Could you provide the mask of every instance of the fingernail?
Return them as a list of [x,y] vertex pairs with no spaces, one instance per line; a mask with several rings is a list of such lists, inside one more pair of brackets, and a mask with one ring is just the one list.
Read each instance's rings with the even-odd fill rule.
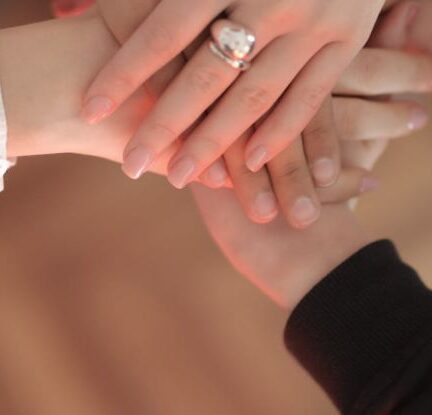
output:
[[269,220],[275,217],[278,211],[277,204],[276,200],[272,192],[268,192],[266,193],[262,193],[258,195],[254,203],[254,211],[256,216],[263,220]]
[[322,158],[315,162],[312,167],[312,173],[318,185],[323,187],[327,187],[333,185],[336,180],[336,165],[334,161],[328,158]]
[[412,25],[417,17],[420,10],[420,4],[416,3],[414,3],[409,6],[406,17],[406,22],[408,26]]
[[411,131],[415,131],[421,129],[427,125],[429,119],[429,115],[428,112],[424,109],[420,107],[416,107],[411,111],[410,118],[410,119],[408,123],[408,127]]
[[184,157],[175,163],[171,168],[168,175],[168,179],[171,184],[175,187],[179,189],[183,189],[190,181],[196,169],[195,162],[189,157]]
[[265,148],[261,146],[252,151],[248,157],[246,163],[247,167],[253,172],[256,172],[260,170],[263,166],[267,160],[267,154],[268,154]]
[[125,174],[132,179],[136,180],[140,178],[149,168],[153,160],[153,153],[149,150],[141,145],[138,146],[129,151],[125,156],[123,164],[122,169]]
[[90,124],[96,124],[100,122],[107,117],[113,112],[114,108],[114,102],[109,99],[105,97],[100,96],[96,96],[88,100],[85,104],[83,109],[81,113],[82,118]]
[[364,177],[362,181],[360,187],[360,193],[364,193],[369,192],[376,190],[379,186],[379,181],[376,179],[372,177]]
[[209,168],[209,169],[207,173],[207,177],[211,184],[215,186],[216,187],[220,187],[224,185],[228,176],[228,175],[227,171],[223,162],[219,161],[215,163]]
[[310,225],[318,219],[319,215],[319,211],[313,202],[309,197],[300,197],[295,203],[292,209],[291,213],[292,217],[298,226],[302,228]]

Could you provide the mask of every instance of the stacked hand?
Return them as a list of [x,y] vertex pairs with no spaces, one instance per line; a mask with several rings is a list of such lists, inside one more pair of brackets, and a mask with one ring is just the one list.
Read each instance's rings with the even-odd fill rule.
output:
[[[176,60],[159,72],[112,117],[99,126],[89,126],[76,117],[81,95],[94,74],[119,48],[96,9],[89,17],[61,22],[49,22],[0,32],[0,47],[2,87],[9,127],[8,155],[13,156],[66,152],[85,154],[121,161],[124,147],[133,131],[154,106],[157,99],[185,63],[181,58]],[[349,254],[367,241],[344,205],[334,203],[324,208],[322,220],[302,235],[282,222],[260,227],[246,221],[230,192],[218,202],[219,193],[211,193],[203,201],[209,228],[233,262],[281,304],[290,307],[321,277]],[[398,50],[368,48],[363,50],[345,73],[337,88],[331,106],[335,111],[336,129],[342,138],[343,169],[370,168],[385,147],[388,139],[408,133],[424,124],[427,116],[422,107],[412,102],[388,100],[388,95],[403,92],[427,92],[432,88],[431,58],[423,54],[414,54]],[[431,3],[424,1],[420,12],[412,1],[402,3],[387,15],[376,31],[370,46],[402,47],[426,51],[431,35],[429,21],[432,12]],[[139,21],[139,13],[148,13],[153,5],[141,8],[144,0],[124,0],[136,2],[133,9],[112,0],[103,0],[112,6],[102,10],[111,30],[119,40],[125,40]],[[335,202],[348,198],[362,189],[373,186],[363,170],[356,170],[355,179],[343,172],[335,185],[319,191],[323,202]],[[166,174],[169,161],[182,143],[178,138],[151,167],[154,172]],[[287,181],[278,180],[270,168],[267,178],[280,196]],[[328,125],[317,116],[317,126],[328,131]],[[240,198],[250,216],[249,205]],[[229,230],[222,227],[229,218]],[[249,184],[256,176],[247,176]],[[279,179],[292,177],[281,174]]]
[[[277,197],[291,225],[305,228],[318,219],[320,206],[315,187],[329,187],[337,181],[340,170],[340,158],[337,137],[332,129],[331,106],[328,102],[314,121],[309,124],[344,71],[365,43],[384,4],[384,0],[350,1],[343,0],[319,1],[272,0],[206,1],[198,6],[195,0],[162,0],[153,3],[143,22],[118,53],[99,74],[84,97],[84,116],[90,123],[97,123],[111,114],[148,79],[182,52],[189,56],[188,61],[166,89],[126,147],[124,154],[124,170],[131,178],[137,178],[147,171],[164,151],[184,133],[187,137],[169,161],[168,178],[174,186],[181,188],[203,175],[216,186],[221,186],[231,177],[242,198],[252,219],[265,223],[277,216]],[[295,175],[290,186],[291,192],[280,200],[280,195],[273,193],[264,168],[267,163],[272,175],[279,175],[287,170]],[[254,178],[255,188],[240,188],[248,171],[258,173]],[[288,147],[291,151],[271,165],[268,163]],[[242,75],[239,68],[251,64],[250,69]],[[209,24],[212,41],[210,48],[207,40]],[[188,46],[195,41],[194,53]],[[325,124],[325,131],[321,134],[321,124]]]
[[[262,226],[251,224],[242,213],[231,191],[212,192],[202,187],[195,186],[194,193],[204,219],[213,237],[232,264],[277,303],[291,312],[305,295],[325,276],[359,249],[371,241],[356,221],[354,214],[348,210],[347,206],[342,204],[325,207],[320,221],[307,230],[301,233],[294,231],[282,221]],[[410,15],[413,2],[403,2],[384,19],[377,29],[373,42],[375,47],[408,47],[424,51],[431,51],[432,29],[429,23],[432,16],[432,2],[426,1],[413,3],[422,7],[415,25],[407,23],[406,17]],[[362,63],[376,69],[388,61],[387,72],[365,72],[373,83],[384,86],[384,75],[409,70],[405,74],[411,73],[410,78],[414,80],[419,72],[410,66],[408,56],[402,52],[375,49],[369,51],[371,60],[367,59]],[[385,141],[379,140],[378,135],[367,145],[353,146],[354,142],[348,143],[346,161],[368,169],[373,167],[385,147]],[[409,78],[394,76],[390,84],[402,86]],[[429,66],[428,70],[430,82],[432,81],[432,68],[426,59],[423,64]],[[391,62],[393,58],[396,70],[391,70]],[[397,133],[391,127],[386,133]],[[407,60],[396,60],[405,56]],[[387,118],[384,111],[380,116]],[[389,61],[380,59],[389,57]],[[389,110],[387,116],[393,115]],[[357,64],[362,60],[359,56]],[[377,105],[392,105],[377,103]],[[382,129],[383,137],[386,132]]]
[[[364,49],[343,75],[334,91],[336,95],[333,100],[327,99],[323,107],[303,132],[302,137],[297,139],[287,148],[256,173],[250,172],[245,165],[243,155],[250,138],[251,130],[242,135],[213,167],[200,177],[200,181],[213,188],[231,183],[246,213],[254,222],[265,223],[274,219],[280,209],[291,225],[297,228],[307,227],[319,217],[320,202],[333,202],[349,198],[374,186],[374,182],[366,175],[364,170],[355,169],[345,163],[339,176],[333,178],[327,163],[323,159],[323,154],[339,155],[339,135],[344,141],[355,140],[385,139],[402,136],[423,126],[428,118],[425,111],[415,103],[405,102],[394,102],[359,99],[387,94],[430,91],[429,76],[430,62],[423,56],[415,57],[400,52],[368,49]],[[127,40],[135,27],[152,12],[153,2],[147,3],[140,0],[129,0],[129,6],[110,0],[99,0],[101,10],[110,28],[121,43]],[[153,93],[156,102],[162,94],[162,101],[168,83],[185,64],[185,60],[179,57],[150,80],[145,86]],[[182,140],[177,139],[174,146],[165,151],[163,159],[159,158],[152,166],[152,171],[160,165],[168,163],[181,146]],[[403,16],[408,22],[412,17],[412,9],[407,7]],[[420,76],[416,79],[411,76],[420,67]],[[315,176],[311,177],[309,170],[310,165],[314,166]],[[227,165],[229,172],[229,180],[224,172]],[[154,109],[146,118],[151,118]],[[378,60],[382,65],[374,65]],[[133,10],[133,15],[126,11]],[[193,52],[189,47],[188,54]],[[371,68],[376,70],[371,74]],[[334,109],[335,126],[333,120]],[[315,190],[315,186],[322,189]]]

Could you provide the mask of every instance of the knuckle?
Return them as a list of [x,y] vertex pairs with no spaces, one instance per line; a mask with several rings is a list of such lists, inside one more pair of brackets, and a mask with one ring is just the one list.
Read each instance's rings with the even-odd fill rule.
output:
[[308,18],[308,11],[303,7],[299,7],[293,2],[287,2],[284,0],[273,0],[272,7],[269,8],[267,13],[263,17],[263,19],[269,27],[275,28],[282,33],[286,32],[293,29],[293,24],[297,27],[299,21],[304,21],[307,16]]
[[338,138],[344,140],[351,140],[359,136],[360,131],[359,124],[361,124],[362,115],[364,111],[363,103],[364,102],[356,99],[344,99],[336,105],[335,108],[336,130],[338,135]]
[[248,112],[257,113],[262,113],[266,111],[271,107],[272,103],[272,96],[271,92],[268,88],[257,86],[250,86],[243,89],[240,94],[240,101]]
[[287,179],[291,182],[303,182],[307,177],[307,170],[304,162],[298,160],[294,160],[285,163],[276,173],[277,177],[280,179]]
[[323,85],[318,86],[305,89],[301,95],[301,101],[308,112],[316,113],[320,108],[324,100],[328,94],[328,89]]
[[174,141],[178,138],[180,134],[173,129],[168,123],[159,121],[152,121],[146,128],[146,134],[142,137],[150,137],[157,142],[159,146],[163,146]]
[[199,67],[191,72],[189,78],[189,83],[192,88],[197,91],[202,92],[207,92],[212,91],[219,86],[222,82],[222,78],[221,74],[214,70],[208,67]]
[[112,74],[110,77],[110,88],[115,90],[122,91],[132,91],[136,89],[139,84],[139,80],[137,78],[133,73],[122,68],[114,69]]
[[380,76],[382,69],[386,67],[386,61],[383,59],[381,54],[370,52],[372,53],[363,54],[359,61],[359,80],[366,92],[372,91],[371,92],[375,91],[375,86],[381,84]]
[[[205,160],[212,161],[224,153],[225,149],[224,145],[220,138],[213,136],[207,136],[199,139],[199,140],[195,145],[195,149],[197,153],[203,155]],[[199,158],[203,158],[202,156]]]
[[158,26],[154,26],[151,30],[149,30],[145,39],[145,43],[146,47],[154,53],[159,54],[169,55],[175,53],[178,38],[173,29],[168,27],[169,26],[159,24]]
[[325,142],[332,141],[337,139],[335,131],[332,124],[323,122],[312,126],[306,129],[303,133],[303,138],[310,143],[320,143]]

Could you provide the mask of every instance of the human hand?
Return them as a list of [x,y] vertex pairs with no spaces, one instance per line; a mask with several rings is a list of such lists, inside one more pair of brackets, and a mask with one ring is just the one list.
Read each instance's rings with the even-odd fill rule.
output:
[[[358,225],[353,215],[342,205],[325,206],[320,220],[309,229],[300,233],[292,230],[282,221],[260,226],[255,225],[246,220],[233,196],[232,192],[226,191],[211,192],[199,186],[194,186],[194,192],[196,199],[210,232],[227,257],[237,270],[248,278],[279,305],[292,311],[305,295],[327,274],[370,240]],[[407,86],[406,81],[416,79],[420,67],[429,78],[425,77],[423,87],[427,89],[427,79],[431,80],[432,68],[428,59],[419,60],[416,66],[411,66],[419,56],[410,61],[409,56],[400,52],[371,49],[366,57],[359,56],[348,72],[354,75],[347,78],[344,88],[354,94],[367,78],[370,85],[380,85],[385,74],[389,76],[387,87],[393,85],[394,92],[402,92]],[[399,105],[399,103],[376,103],[377,107],[371,102],[353,99],[352,104],[341,106],[344,110],[352,105],[366,108],[370,105],[370,117],[348,118],[347,126],[354,126],[349,135],[362,126],[368,128],[372,125],[370,132],[373,139],[364,143],[354,141],[346,142],[343,151],[345,163],[371,169],[385,149],[387,140],[378,140],[380,136],[389,137],[393,134],[398,135],[407,125],[389,122],[398,112],[390,113],[388,105]],[[399,19],[400,28],[387,26],[387,32],[380,27],[382,37],[374,39],[373,46],[380,46],[380,42],[388,44],[400,44],[398,37],[405,35],[407,19]],[[368,121],[377,111],[381,113],[375,119],[383,124],[375,131],[376,124],[373,120],[370,126]],[[374,68],[373,72],[353,70],[355,67]],[[386,133],[382,127],[387,122],[388,126],[394,125]],[[382,67],[383,61],[388,63],[383,72],[375,70]],[[398,80],[396,75],[405,72],[407,76]],[[353,115],[360,115],[363,111],[354,111]],[[386,19],[395,17],[389,15],[381,23],[386,24]],[[400,14],[399,10],[393,12]]]
[[[247,165],[255,172],[297,138],[314,114],[344,69],[366,41],[383,4],[384,0],[369,0],[361,3],[336,0],[326,4],[313,0],[300,3],[289,0],[277,2],[244,0],[236,5],[229,1],[210,2],[191,13],[192,0],[177,2],[165,0],[159,4],[113,60],[105,67],[86,95],[86,118],[96,121],[112,112],[140,85],[185,48],[220,12],[227,9],[231,19],[251,28],[258,39],[253,55],[258,56],[251,70],[241,77],[194,132],[189,137],[171,163],[169,178],[174,185],[181,187],[197,177],[231,145],[235,140],[273,106],[290,86],[272,114],[258,129],[246,147]],[[125,150],[125,169],[131,177],[139,177],[164,149],[192,125],[221,95],[238,78],[239,72],[209,52],[207,45],[203,45],[168,89]],[[180,21],[188,30],[175,28]],[[286,68],[286,62],[291,62],[290,68]],[[183,105],[186,98],[190,105]],[[141,46],[148,44],[144,52]]]
[[[244,135],[229,149],[224,158],[217,162],[200,177],[200,181],[212,187],[226,185],[228,173],[224,165],[227,166],[231,177],[236,182],[234,187],[250,219],[263,224],[273,219],[278,211],[278,201],[282,206],[282,211],[293,226],[300,228],[308,226],[318,217],[322,192],[315,193],[314,185],[325,187],[334,182],[336,178],[335,173],[320,180],[320,174],[315,174],[313,178],[309,173],[308,166],[320,165],[319,161],[325,156],[329,158],[333,156],[335,163],[338,146],[337,134],[332,128],[331,110],[326,106],[308,127],[303,135],[303,143],[299,140],[289,149],[285,150],[274,162],[269,164],[272,168],[274,180],[268,175],[270,170],[262,169],[255,174],[249,172],[244,164],[242,155],[248,136]],[[345,99],[335,100],[336,112],[342,135],[348,139],[352,132],[355,139],[369,139],[368,134],[363,137],[357,135],[354,111],[359,111],[359,117],[369,117],[376,122],[370,124],[369,134],[380,134],[380,120],[369,113],[376,113],[385,117],[383,123],[385,125],[393,113],[392,121],[395,135],[404,135],[414,126],[421,127],[408,119],[417,107],[408,103],[393,105],[383,105],[347,98],[346,102],[352,110],[347,113],[344,109]],[[99,0],[100,9],[116,38],[121,42],[126,41],[133,31],[146,16],[151,13],[157,2],[144,2],[140,0],[128,0],[128,7],[111,0]],[[340,182],[345,184],[343,195],[348,198],[357,195],[359,191],[368,189],[373,183],[363,170],[349,168],[343,170]],[[183,62],[180,57],[164,69],[165,74],[158,72],[155,83],[154,77],[146,84],[147,88],[155,92],[155,101],[167,85],[166,78],[171,79]],[[380,94],[381,90],[375,85],[369,85],[366,79],[365,89],[356,91],[356,95]],[[351,78],[362,78],[358,73],[364,72],[364,68],[359,64],[352,70]],[[306,201],[312,200],[313,210],[304,207]],[[320,141],[315,132],[326,129],[327,133],[321,135]],[[345,123],[346,115],[351,115],[352,124]],[[391,82],[397,83],[397,77],[390,77]],[[389,92],[398,92],[389,85]],[[309,217],[304,216],[304,210],[310,213]],[[295,204],[300,199],[300,210]],[[420,107],[417,112],[423,113]],[[153,83],[157,85],[156,92]],[[272,194],[275,188],[276,196]],[[365,55],[364,60],[370,59]],[[400,114],[400,121],[396,118]]]

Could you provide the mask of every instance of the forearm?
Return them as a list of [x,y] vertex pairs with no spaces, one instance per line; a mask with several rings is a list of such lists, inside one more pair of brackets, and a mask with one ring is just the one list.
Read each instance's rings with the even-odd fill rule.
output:
[[432,404],[432,398],[425,392],[431,387],[432,359],[432,332],[430,322],[432,318],[432,295],[419,279],[415,272],[401,261],[390,242],[381,241],[364,248],[335,269],[304,298],[292,315],[288,323],[285,336],[287,346],[294,355],[325,390],[343,414],[381,414],[398,413],[402,406],[407,408],[399,413],[421,413]]
[[124,144],[136,127],[145,110],[150,104],[149,99],[142,92],[127,103],[122,111],[111,120],[99,126],[89,126],[80,119],[79,114],[83,92],[94,76],[103,65],[117,50],[117,44],[99,16],[93,16],[75,19],[44,22],[0,31],[0,74],[9,130],[8,157],[68,152],[89,154],[120,161]]

